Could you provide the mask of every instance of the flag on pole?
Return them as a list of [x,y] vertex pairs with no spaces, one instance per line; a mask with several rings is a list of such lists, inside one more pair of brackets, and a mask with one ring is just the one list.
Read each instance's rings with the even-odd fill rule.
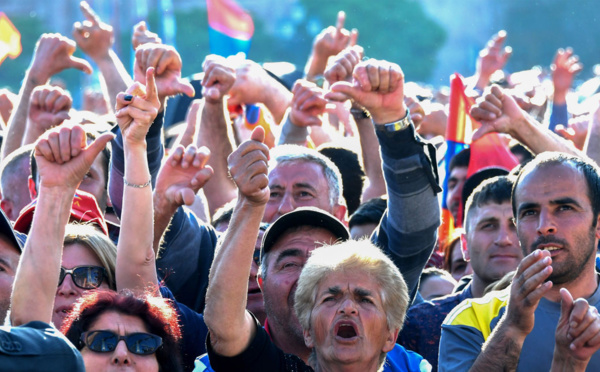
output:
[[13,59],[19,56],[22,50],[21,41],[21,34],[4,13],[0,11],[0,65],[7,56]]
[[249,50],[254,30],[254,25],[251,16],[233,0],[207,0],[207,7],[209,31],[209,38],[210,52],[225,57],[242,52],[247,55]]

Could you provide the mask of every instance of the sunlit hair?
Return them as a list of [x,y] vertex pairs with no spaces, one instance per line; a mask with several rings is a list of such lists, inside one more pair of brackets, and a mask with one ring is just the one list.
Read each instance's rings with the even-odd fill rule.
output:
[[64,242],[64,247],[75,244],[81,244],[91,249],[106,270],[108,275],[108,283],[110,288],[116,290],[115,273],[117,250],[115,244],[103,233],[93,225],[83,223],[79,224],[75,223],[69,223],[66,227]]
[[273,149],[270,154],[271,158],[269,165],[269,173],[277,166],[284,163],[301,162],[301,161],[318,164],[322,169],[326,178],[329,189],[329,196],[330,206],[341,205],[345,205],[342,198],[343,190],[342,178],[339,170],[335,164],[327,157],[314,150],[295,145],[281,145]]
[[485,180],[475,188],[467,200],[465,210],[465,220],[463,225],[467,233],[469,231],[470,220],[475,210],[489,204],[501,204],[511,202],[511,197],[512,189],[516,178],[512,176],[497,176]]
[[61,332],[81,351],[85,345],[80,340],[82,334],[90,329],[103,314],[110,312],[137,317],[144,323],[150,333],[162,338],[163,344],[155,353],[160,371],[182,371],[179,343],[181,336],[181,332],[176,311],[168,300],[156,296],[150,291],[140,297],[127,290],[119,292],[104,290],[97,290],[88,292],[78,300],[73,309],[62,325]]
[[[311,326],[311,315],[316,301],[318,287],[322,280],[335,273],[366,273],[379,285],[382,304],[387,320],[387,326],[389,330],[401,329],[403,324],[409,301],[408,288],[401,274],[389,257],[367,239],[360,240],[350,240],[318,248],[314,250],[305,265],[299,278],[295,298],[295,311],[301,326],[305,330],[309,330]],[[380,361],[383,362],[386,353],[382,353]]]

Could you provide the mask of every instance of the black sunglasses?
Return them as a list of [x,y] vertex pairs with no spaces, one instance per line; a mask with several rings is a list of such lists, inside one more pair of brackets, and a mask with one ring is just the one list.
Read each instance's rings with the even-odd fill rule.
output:
[[100,353],[110,352],[114,351],[121,340],[124,340],[128,350],[133,354],[142,355],[149,355],[155,353],[162,344],[162,338],[153,334],[145,333],[134,333],[124,336],[118,335],[111,331],[105,330],[84,332],[81,336],[81,342],[92,351]]
[[61,267],[58,286],[62,284],[67,274],[71,275],[73,281],[76,286],[83,289],[94,289],[99,287],[102,283],[104,278],[108,278],[107,272],[105,268],[97,266],[79,266],[72,269],[66,269]]

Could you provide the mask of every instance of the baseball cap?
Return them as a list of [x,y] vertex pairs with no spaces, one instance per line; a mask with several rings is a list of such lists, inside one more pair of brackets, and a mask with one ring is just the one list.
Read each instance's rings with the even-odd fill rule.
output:
[[14,230],[11,222],[2,210],[0,208],[0,235],[2,235],[9,239],[10,242],[21,252],[22,252],[26,239],[26,235],[25,235]]
[[281,236],[290,228],[302,226],[309,226],[326,229],[335,235],[339,240],[344,241],[350,239],[350,233],[344,224],[338,219],[332,215],[316,207],[301,207],[280,217],[273,223],[269,227],[264,234],[261,249],[261,260],[265,253],[268,253]]
[[[76,190],[71,209],[70,221],[81,222],[86,222],[96,224],[104,234],[108,236],[108,229],[102,213],[93,195],[81,190]],[[14,225],[14,229],[18,231],[26,234],[29,232],[37,203],[37,198],[22,210]]]

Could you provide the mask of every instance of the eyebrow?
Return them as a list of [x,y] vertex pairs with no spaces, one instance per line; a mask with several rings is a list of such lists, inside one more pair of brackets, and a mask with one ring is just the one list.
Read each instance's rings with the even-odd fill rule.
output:
[[373,295],[373,292],[369,290],[362,288],[356,288],[354,289],[354,293],[356,296],[363,297],[368,297]]
[[274,262],[277,264],[287,257],[299,257],[303,256],[303,252],[299,249],[286,249],[278,256],[276,261]]
[[549,201],[551,205],[557,205],[572,204],[580,208],[581,208],[581,206],[575,199],[568,197],[564,197],[566,198],[562,198]]
[[499,222],[499,219],[496,217],[491,216],[486,218],[485,218],[479,221],[476,226],[480,226],[482,224],[492,222]]

